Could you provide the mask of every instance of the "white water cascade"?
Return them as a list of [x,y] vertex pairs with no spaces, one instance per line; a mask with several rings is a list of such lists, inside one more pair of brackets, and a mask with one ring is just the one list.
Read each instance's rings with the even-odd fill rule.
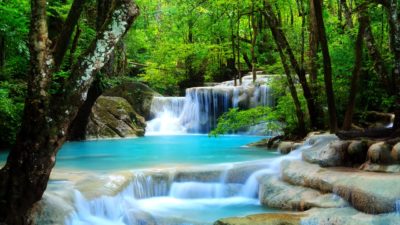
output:
[[151,120],[147,122],[146,134],[174,134],[197,133],[207,133],[216,126],[218,117],[231,108],[239,107],[243,109],[246,109],[258,106],[274,106],[274,98],[268,85],[272,76],[260,75],[255,83],[252,82],[252,76],[247,76],[243,77],[243,82],[241,86],[234,86],[232,81],[224,82],[218,85],[211,87],[199,87],[186,89],[186,97],[154,97],[151,107]]
[[[306,140],[306,144],[287,155],[262,160],[257,162],[223,164],[214,169],[210,168],[193,172],[181,172],[174,170],[162,172],[132,172],[132,179],[124,189],[114,196],[103,196],[90,200],[85,199],[82,194],[76,191],[73,199],[75,211],[66,220],[66,225],[87,225],[91,224],[108,225],[114,224],[123,225],[160,224],[212,224],[211,221],[206,223],[194,223],[186,221],[188,217],[186,213],[197,212],[197,217],[202,217],[208,215],[201,215],[202,210],[206,210],[210,207],[223,207],[235,205],[242,207],[250,205],[254,207],[260,204],[258,198],[259,178],[266,176],[281,176],[281,163],[286,160],[300,160],[303,150],[328,143],[327,141],[315,142]],[[246,170],[248,175],[244,180],[238,179],[238,175],[243,174]],[[172,216],[176,217],[173,223],[165,220]]]

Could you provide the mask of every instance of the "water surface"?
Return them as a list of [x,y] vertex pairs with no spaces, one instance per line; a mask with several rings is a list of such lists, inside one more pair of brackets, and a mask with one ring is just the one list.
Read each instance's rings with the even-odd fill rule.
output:
[[221,136],[216,138],[205,135],[177,135],[175,136],[149,136],[133,139],[107,140],[76,142],[69,142],[64,145],[57,156],[57,163],[56,168],[70,168],[90,170],[101,170],[108,171],[113,170],[176,166],[177,165],[198,165],[247,161],[273,157],[277,154],[273,153],[253,147],[248,147],[245,145],[259,140],[263,137],[251,136]]

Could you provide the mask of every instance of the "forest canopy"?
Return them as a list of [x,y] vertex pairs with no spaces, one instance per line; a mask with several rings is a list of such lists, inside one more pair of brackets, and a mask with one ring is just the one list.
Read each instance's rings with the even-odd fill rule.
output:
[[[290,120],[297,116],[295,123],[303,123],[306,129],[325,128],[329,125],[329,101],[335,103],[336,121],[339,127],[344,122],[350,99],[354,99],[355,110],[352,114],[367,111],[378,111],[391,112],[395,111],[399,77],[396,69],[398,58],[398,41],[394,36],[399,29],[392,17],[394,12],[389,5],[390,1],[339,1],[272,0],[268,1],[258,0],[218,0],[214,1],[198,0],[179,0],[175,1],[161,0],[138,0],[137,3],[141,9],[141,15],[130,31],[118,45],[110,66],[99,74],[101,87],[106,89],[127,79],[137,80],[145,83],[163,95],[183,95],[185,88],[233,79],[253,71],[262,71],[266,74],[280,74],[286,78],[276,89],[285,91],[276,95],[288,97],[279,99],[278,107],[291,111],[291,115],[283,115],[283,120]],[[30,14],[30,3],[24,0],[0,1],[0,115],[0,145],[4,147],[13,143],[20,123],[25,94],[26,78],[29,68],[29,54],[28,41]],[[57,81],[66,79],[69,75],[69,69],[95,36],[99,25],[95,15],[103,10],[96,1],[90,0],[83,5],[82,12],[68,44],[65,59],[54,77],[55,83],[53,89],[57,93]],[[59,35],[73,0],[53,0],[48,2],[47,12],[48,16],[49,35],[52,40]],[[321,4],[323,10],[322,19],[330,59],[326,59],[323,45],[319,40],[318,29],[319,25],[312,8],[315,3]],[[329,95],[324,77],[326,75],[325,64],[328,60],[331,67],[333,102]],[[351,96],[351,90],[355,83],[357,87],[355,96]],[[296,90],[290,88],[288,78],[293,81]],[[357,42],[358,35],[362,40]],[[316,116],[318,121],[312,121]]]

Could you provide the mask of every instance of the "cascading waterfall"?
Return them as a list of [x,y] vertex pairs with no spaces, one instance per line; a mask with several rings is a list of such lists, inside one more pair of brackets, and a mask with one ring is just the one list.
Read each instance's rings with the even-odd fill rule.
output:
[[244,109],[251,108],[258,106],[273,106],[275,103],[268,82],[270,78],[264,75],[259,77],[256,83],[250,82],[251,77],[247,76],[243,78],[243,85],[234,87],[231,81],[222,83],[216,86],[210,87],[187,88],[185,97],[154,97],[151,107],[151,114],[152,120],[148,121],[147,126],[147,134],[174,134],[197,133],[207,133],[216,127],[218,117],[232,108],[239,107]]
[[95,224],[106,225],[117,224],[126,225],[147,224],[146,220],[152,220],[157,221],[160,216],[170,215],[166,207],[172,207],[173,211],[180,207],[201,207],[206,207],[211,204],[219,204],[224,205],[237,204],[235,205],[246,204],[259,205],[257,197],[260,176],[279,176],[281,162],[285,160],[300,160],[302,151],[312,146],[310,142],[306,144],[287,155],[262,161],[263,168],[254,170],[244,183],[230,183],[231,172],[237,169],[236,164],[225,164],[218,168],[219,178],[215,181],[211,181],[207,182],[203,180],[204,176],[191,176],[187,177],[183,180],[176,174],[171,172],[158,174],[159,173],[133,172],[131,182],[121,192],[114,196],[104,196],[91,200],[86,200],[77,190],[75,194],[74,201],[75,211],[69,217],[66,222],[67,225],[74,225]]

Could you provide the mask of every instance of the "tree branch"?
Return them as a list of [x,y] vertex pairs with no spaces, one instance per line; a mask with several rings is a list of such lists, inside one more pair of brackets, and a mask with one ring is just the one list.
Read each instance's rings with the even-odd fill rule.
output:
[[72,34],[76,25],[77,24],[81,14],[85,0],[74,0],[66,20],[64,23],[63,28],[57,40],[56,44],[54,48],[54,71],[58,71],[60,67],[69,45]]

